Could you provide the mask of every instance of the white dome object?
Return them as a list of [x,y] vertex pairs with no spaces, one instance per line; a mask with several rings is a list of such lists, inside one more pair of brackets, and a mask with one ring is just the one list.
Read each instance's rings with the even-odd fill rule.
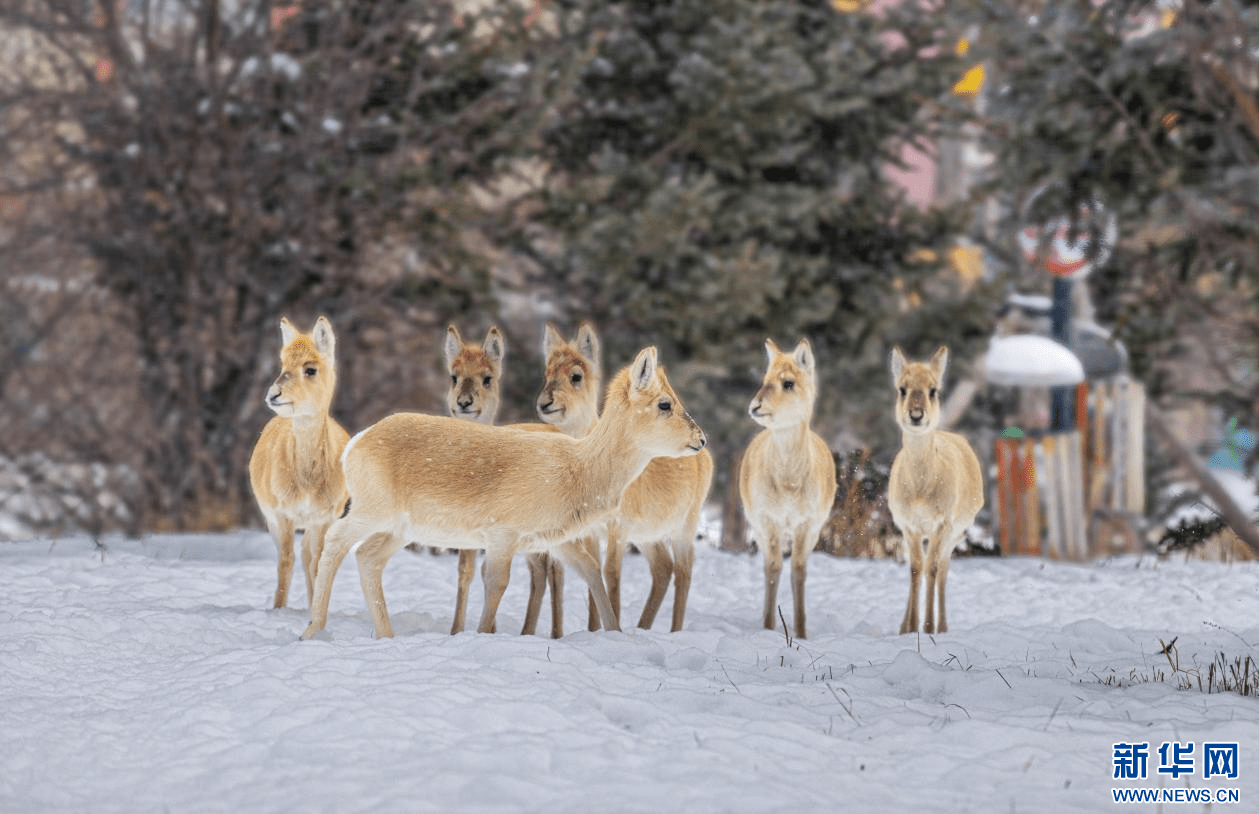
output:
[[1015,335],[992,338],[985,360],[985,376],[990,383],[1009,386],[1048,387],[1075,385],[1085,380],[1085,371],[1079,358],[1067,347],[1049,338],[1035,335]]

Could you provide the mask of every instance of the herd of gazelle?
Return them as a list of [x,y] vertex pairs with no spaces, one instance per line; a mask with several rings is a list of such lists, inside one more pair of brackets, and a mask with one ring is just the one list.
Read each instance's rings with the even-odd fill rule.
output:
[[[447,417],[396,412],[351,437],[329,414],[336,381],[335,336],[326,316],[306,335],[282,318],[281,372],[266,394],[266,405],[276,413],[262,431],[249,464],[250,482],[279,552],[274,608],[286,607],[297,530],[303,531],[301,552],[311,621],[302,638],[316,636],[326,625],[332,584],[342,560],[355,545],[361,586],[378,638],[394,635],[382,590],[382,571],[393,554],[413,540],[460,551],[452,634],[462,631],[478,550],[483,552],[484,605],[477,631],[492,632],[515,554],[529,557],[530,589],[523,633],[534,633],[547,586],[551,588],[552,637],[562,636],[563,563],[582,577],[589,589],[589,629],[620,630],[622,557],[629,543],[645,554],[652,585],[637,625],[650,629],[672,581],[675,588],[671,630],[683,628],[693,566],[697,526],[714,472],[704,433],[687,412],[667,379],[654,347],[645,348],[609,382],[600,411],[601,351],[593,326],[584,322],[571,342],[548,324],[544,339],[545,383],[535,405],[542,423],[495,426],[506,346],[502,333],[492,327],[482,343],[465,342],[453,325],[448,329],[443,349],[450,382]],[[807,559],[834,504],[836,473],[829,447],[810,426],[819,388],[812,346],[804,339],[788,353],[767,339],[768,368],[748,413],[764,429],[751,440],[739,468],[739,491],[752,534],[765,555],[764,627],[773,629],[785,547],[791,554],[795,636],[806,636],[805,587]],[[964,437],[939,428],[941,391],[948,351],[942,347],[926,362],[908,362],[898,347],[890,360],[902,446],[891,467],[888,502],[910,564],[910,593],[900,633],[919,630],[919,584],[926,568],[925,633],[946,632],[945,593],[950,555],[984,502],[980,462]],[[601,566],[598,540],[607,539]]]

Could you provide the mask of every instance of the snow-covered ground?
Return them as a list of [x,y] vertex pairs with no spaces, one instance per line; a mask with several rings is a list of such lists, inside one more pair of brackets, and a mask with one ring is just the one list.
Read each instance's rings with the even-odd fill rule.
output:
[[[447,633],[453,597],[455,558],[399,552],[384,576],[397,638],[374,641],[351,556],[336,580],[327,641],[298,642],[307,610],[266,610],[274,585],[274,548],[261,532],[233,534],[107,540],[103,551],[84,538],[0,545],[0,812],[423,812],[1109,811],[1113,789],[1236,789],[1241,804],[1210,809],[1252,810],[1259,801],[1259,698],[1176,689],[1171,672],[1159,641],[1173,641],[1182,667],[1205,666],[1218,654],[1255,657],[1259,639],[1259,565],[1124,558],[1088,565],[985,558],[955,560],[949,581],[949,633],[933,637],[898,636],[907,569],[891,561],[810,559],[808,642],[760,629],[760,559],[700,550],[685,632],[667,633],[667,605],[653,632],[586,633],[579,581],[569,576],[566,639]],[[1147,779],[1115,780],[1116,744],[1148,744]],[[1205,777],[1207,744],[1238,744],[1237,778]],[[635,556],[626,560],[626,616],[636,617],[647,582],[645,563]],[[504,603],[499,630],[519,629],[527,580],[520,565]],[[1165,743],[1195,744],[1188,774],[1160,773],[1159,748]],[[1164,803],[1159,811],[1207,810],[1202,804]],[[300,574],[292,593],[305,605]],[[780,599],[790,618],[789,587]]]

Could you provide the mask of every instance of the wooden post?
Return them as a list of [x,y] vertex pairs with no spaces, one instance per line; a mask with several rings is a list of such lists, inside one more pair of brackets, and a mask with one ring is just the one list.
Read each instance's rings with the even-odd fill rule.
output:
[[1071,557],[1078,561],[1086,561],[1090,554],[1090,546],[1087,536],[1087,525],[1085,521],[1084,480],[1083,476],[1084,464],[1084,457],[1078,433],[1074,432],[1069,434],[1065,446],[1064,488],[1066,523],[1071,527]]
[[1025,439],[1021,445],[1020,477],[1019,481],[1020,489],[1019,499],[1022,510],[1023,524],[1021,530],[1024,553],[1041,555],[1042,549],[1040,530],[1040,499],[1037,487],[1037,474],[1035,464],[1035,442],[1031,439]]
[[1093,442],[1089,417],[1090,393],[1090,384],[1086,381],[1077,385],[1076,394],[1076,419],[1075,428],[1079,435],[1079,446],[1080,472],[1082,495],[1088,496],[1093,476],[1091,465],[1090,446]]
[[1054,439],[1056,488],[1062,543],[1061,553],[1064,559],[1075,560],[1078,544],[1075,533],[1076,529],[1071,516],[1072,501],[1070,497],[1074,483],[1078,481],[1078,475],[1072,472],[1071,463],[1071,448],[1075,439],[1068,433],[1063,433]]
[[1013,505],[1013,497],[1016,493],[1014,477],[1013,456],[1014,448],[1009,439],[998,437],[994,444],[994,455],[997,471],[996,477],[998,538],[1000,549],[1006,555],[1017,554],[1017,537],[1011,533],[1014,518]]
[[1111,418],[1112,457],[1110,506],[1113,511],[1120,512],[1127,510],[1124,504],[1124,484],[1126,480],[1126,444],[1123,440],[1126,436],[1125,427],[1126,413],[1126,401],[1128,393],[1127,376],[1116,377],[1114,385],[1114,400]]
[[1103,504],[1107,482],[1110,479],[1106,415],[1110,407],[1109,398],[1110,386],[1108,382],[1103,381],[1095,384],[1093,391],[1093,407],[1094,411],[1093,422],[1092,470],[1093,474],[1090,484],[1088,506],[1090,514]]
[[1052,559],[1057,559],[1061,556],[1063,537],[1059,509],[1060,503],[1058,495],[1058,464],[1055,451],[1055,436],[1047,435],[1039,441],[1043,459],[1041,469],[1044,473],[1044,477],[1040,479],[1040,490],[1044,498],[1048,537],[1046,554]]
[[1145,510],[1144,442],[1145,390],[1141,383],[1134,381],[1129,383],[1127,402],[1126,436],[1123,442],[1126,448],[1127,471],[1124,485],[1126,509],[1133,515],[1143,515]]
[[1012,439],[1010,446],[1011,468],[1013,523],[1016,550],[1022,554],[1032,553],[1032,542],[1028,534],[1026,507],[1024,496],[1028,487],[1025,475],[1024,460],[1022,453],[1022,445],[1016,440]]

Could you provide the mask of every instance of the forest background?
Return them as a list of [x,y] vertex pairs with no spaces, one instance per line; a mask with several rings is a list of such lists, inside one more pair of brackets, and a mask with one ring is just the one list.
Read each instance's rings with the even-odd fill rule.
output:
[[[6,0],[0,13],[0,512],[15,519],[0,536],[67,530],[211,530],[258,524],[244,465],[267,413],[261,398],[276,371],[280,315],[304,325],[327,313],[337,330],[340,383],[333,415],[353,430],[401,408],[441,413],[445,381],[439,350],[447,322],[476,337],[497,322],[509,339],[504,420],[528,420],[539,381],[542,323],[593,320],[603,337],[608,374],[643,344],[658,344],[679,393],[714,443],[720,499],[735,457],[756,429],[744,414],[764,367],[763,339],[812,339],[822,380],[816,425],[843,460],[854,449],[885,466],[897,448],[886,356],[894,343],[919,356],[948,343],[953,383],[972,376],[1009,293],[1047,293],[1050,282],[1023,262],[1014,242],[1021,204],[1033,189],[1056,184],[1064,212],[1096,194],[1118,215],[1121,243],[1087,282],[1099,321],[1113,328],[1158,411],[1208,414],[1219,427],[1259,427],[1259,96],[1259,9],[1239,2],[1002,2],[994,0],[882,3],[751,0],[447,2],[408,0],[278,3],[259,0]],[[891,177],[914,150],[940,161],[942,183],[931,205],[916,204]],[[983,387],[959,425],[986,454],[1005,411],[1000,390]],[[1148,457],[1152,509],[1165,512],[1171,458],[1156,445]]]

